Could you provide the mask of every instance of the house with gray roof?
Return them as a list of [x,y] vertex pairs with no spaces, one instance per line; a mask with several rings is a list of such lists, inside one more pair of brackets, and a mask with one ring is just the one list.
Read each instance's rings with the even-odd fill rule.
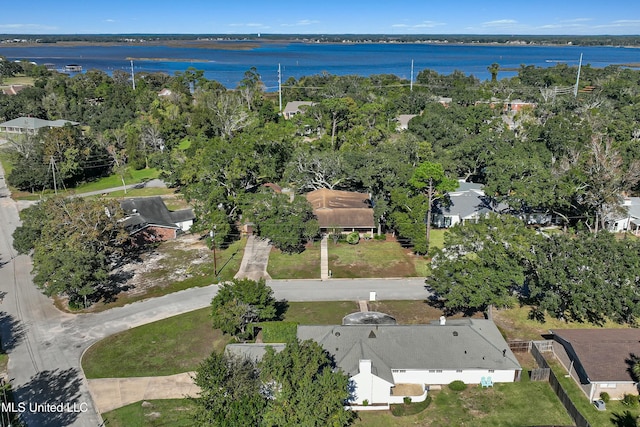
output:
[[66,120],[56,120],[52,121],[31,117],[20,117],[0,124],[0,133],[15,134],[34,134],[43,128],[62,127],[68,124],[72,126],[76,126],[80,123]]
[[616,232],[628,231],[640,236],[640,197],[626,197],[622,199],[622,203],[618,212],[613,212],[609,214],[606,220],[607,228],[609,231]]
[[165,204],[161,197],[145,197],[141,198],[131,198],[122,200],[120,204],[127,215],[123,221],[124,228],[129,231],[130,235],[137,235],[136,237],[144,241],[150,241],[165,240],[177,237],[180,232],[185,232],[189,230],[193,223],[195,216],[192,209],[185,209],[177,211],[170,211]]
[[489,201],[484,192],[481,184],[478,184],[460,181],[458,189],[447,194],[447,198],[440,200],[434,206],[434,211],[432,217],[432,225],[439,228],[449,228],[459,223],[472,222],[476,222],[481,217],[493,211]]
[[[493,322],[489,320],[466,318],[457,320],[443,320],[426,325],[360,324],[342,325],[299,325],[297,331],[297,338],[301,340],[314,340],[333,356],[336,366],[350,377],[353,388],[352,405],[361,405],[365,402],[383,409],[392,403],[402,403],[405,393],[398,393],[396,389],[404,389],[412,385],[418,387],[423,393],[412,397],[413,402],[425,400],[429,386],[448,384],[456,379],[469,384],[480,384],[483,379],[492,382],[513,382],[519,379],[521,368],[515,356]],[[242,349],[233,343],[226,348],[234,347],[235,354],[242,354]]]
[[298,114],[303,112],[305,107],[313,106],[313,102],[309,101],[289,101],[282,112],[282,114],[285,119],[289,119]]

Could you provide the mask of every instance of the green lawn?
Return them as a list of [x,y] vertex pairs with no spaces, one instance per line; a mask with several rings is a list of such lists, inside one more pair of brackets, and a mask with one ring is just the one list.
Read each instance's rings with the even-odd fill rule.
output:
[[585,416],[591,425],[595,427],[604,426],[612,426],[611,417],[615,414],[621,414],[628,410],[636,417],[640,416],[640,407],[631,408],[622,404],[620,401],[611,400],[606,405],[607,411],[597,411],[594,406],[572,378],[566,377],[567,371],[558,361],[545,356],[549,364],[556,375],[556,377],[580,412]]
[[360,412],[358,426],[379,427],[429,426],[433,427],[472,426],[480,427],[542,425],[573,425],[572,421],[555,395],[547,382],[532,382],[524,381],[519,383],[495,384],[493,388],[484,389],[476,386],[461,392],[454,392],[445,387],[440,391],[433,391],[431,394],[433,401],[429,407],[418,414],[404,417],[395,417],[389,411],[379,412]]
[[82,365],[87,378],[142,377],[171,375],[195,370],[201,361],[210,355],[212,351],[222,351],[230,339],[211,327],[210,308],[206,308],[127,330],[103,339],[89,348],[82,358]]
[[115,410],[102,414],[106,425],[110,427],[159,427],[163,426],[180,427],[193,427],[193,421],[190,416],[194,404],[189,399],[169,399],[167,400],[153,400],[142,402],[137,402]]
[[361,240],[356,246],[341,242],[336,244],[330,240],[328,244],[329,268],[332,272],[332,276],[336,278],[377,277],[417,277],[415,260],[422,258],[414,255],[410,250],[402,248],[398,242],[391,240],[386,241],[376,240]]
[[[494,388],[486,389],[472,387],[462,392],[454,392],[447,389],[431,392],[433,401],[428,408],[414,415],[396,417],[389,411],[360,412],[358,421],[353,425],[371,427],[400,427],[419,426],[442,427],[460,426],[481,427],[517,427],[529,425],[573,425],[572,421],[556,397],[548,383],[523,381],[519,383],[505,384],[495,384]],[[144,408],[140,402],[103,414],[109,426],[139,426],[190,425],[190,402],[186,399],[149,401]]]
[[297,254],[286,254],[275,248],[271,250],[267,270],[270,276],[274,279],[316,279],[320,278],[320,242],[315,242],[306,246],[304,252]]
[[33,77],[21,76],[17,76],[13,77],[4,77],[3,79],[3,83],[0,87],[0,88],[7,87],[11,85],[24,85],[33,86],[34,82],[34,78]]
[[494,310],[494,321],[511,340],[537,340],[542,339],[542,334],[547,334],[550,329],[590,328],[621,328],[628,327],[628,325],[622,325],[612,322],[607,322],[603,325],[598,325],[591,323],[566,322],[547,316],[544,322],[540,322],[529,318],[530,307],[525,306],[506,309]]

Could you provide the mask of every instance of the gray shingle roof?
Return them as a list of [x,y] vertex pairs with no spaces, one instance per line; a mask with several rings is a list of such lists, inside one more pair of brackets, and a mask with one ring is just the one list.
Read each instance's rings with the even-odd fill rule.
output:
[[125,212],[129,215],[124,222],[124,227],[136,230],[149,226],[155,226],[178,229],[176,222],[182,222],[195,218],[192,210],[188,209],[172,212],[168,210],[161,197],[146,197],[142,198],[132,198],[121,200],[121,206]]
[[52,121],[31,117],[21,117],[2,123],[0,123],[0,127],[7,127],[27,129],[32,130],[36,130],[45,127],[62,127],[66,124],[77,125],[79,123],[66,120],[58,120]]
[[466,319],[459,321],[447,321],[447,325],[377,325],[321,326],[298,326],[298,338],[302,340],[313,339],[334,356],[338,367],[352,376],[358,372],[358,363],[360,359],[370,359],[381,378],[389,380],[390,369],[414,369],[418,370],[433,369],[451,370],[466,369],[494,369],[499,370],[520,369],[519,363],[493,322],[481,319]]

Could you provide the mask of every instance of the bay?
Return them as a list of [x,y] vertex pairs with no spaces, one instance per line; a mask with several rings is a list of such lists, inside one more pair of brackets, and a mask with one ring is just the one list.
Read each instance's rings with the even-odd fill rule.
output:
[[238,42],[238,48],[234,48],[234,42],[228,42],[225,49],[210,49],[154,45],[92,46],[66,46],[40,45],[32,47],[0,47],[0,54],[10,60],[27,60],[42,64],[52,64],[58,70],[69,64],[80,64],[84,70],[96,69],[111,73],[116,70],[130,71],[130,60],[133,59],[135,72],[164,72],[171,75],[191,67],[203,71],[206,78],[217,81],[229,88],[236,87],[249,67],[256,67],[269,91],[278,87],[278,66],[280,64],[283,84],[290,77],[297,79],[326,72],[330,74],[368,76],[378,74],[393,74],[406,79],[411,79],[411,62],[414,62],[414,78],[420,70],[431,69],[442,74],[451,74],[455,69],[483,80],[491,78],[486,67],[495,62],[508,71],[501,71],[497,77],[502,78],[515,76],[520,65],[533,65],[537,67],[552,67],[559,63],[576,66],[582,53],[583,64],[598,68],[613,65],[627,66],[640,63],[640,49],[619,47],[543,46],[537,45],[477,45],[409,43],[360,43],[354,44],[257,42],[254,48],[246,49],[246,42]]

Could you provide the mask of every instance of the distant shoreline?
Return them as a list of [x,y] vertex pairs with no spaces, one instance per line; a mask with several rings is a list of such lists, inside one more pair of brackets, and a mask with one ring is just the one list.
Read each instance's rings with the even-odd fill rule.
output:
[[219,50],[252,50],[264,45],[275,44],[334,44],[339,45],[376,44],[417,44],[439,46],[507,46],[511,47],[528,46],[543,46],[560,47],[564,46],[583,47],[605,47],[640,48],[640,38],[636,36],[520,36],[441,36],[425,37],[396,36],[336,35],[327,36],[313,35],[306,36],[298,35],[289,37],[285,36],[269,35],[254,37],[215,36],[198,38],[144,35],[80,36],[78,40],[65,39],[72,36],[16,36],[10,39],[8,35],[0,35],[0,48],[71,47],[154,46]]

